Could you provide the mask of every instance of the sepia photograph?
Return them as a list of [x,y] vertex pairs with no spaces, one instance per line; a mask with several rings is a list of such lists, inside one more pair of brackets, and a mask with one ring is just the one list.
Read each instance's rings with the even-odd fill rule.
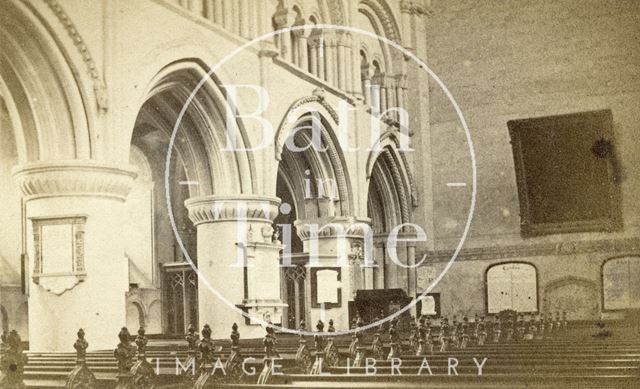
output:
[[0,389],[378,389],[383,388],[640,389],[640,0],[0,0]]

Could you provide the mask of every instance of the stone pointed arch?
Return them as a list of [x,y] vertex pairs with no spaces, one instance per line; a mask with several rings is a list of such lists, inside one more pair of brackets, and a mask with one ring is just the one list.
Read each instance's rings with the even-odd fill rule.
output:
[[401,149],[399,136],[402,136],[396,131],[386,131],[380,138],[378,142],[374,146],[368,157],[366,165],[366,173],[367,179],[371,178],[373,167],[380,155],[385,153],[392,157],[397,168],[397,174],[401,182],[409,195],[410,205],[414,207],[418,206],[419,202],[414,178],[411,172],[406,156],[400,149]]
[[91,118],[95,101],[91,101],[82,87],[78,71],[73,65],[68,53],[60,42],[60,38],[53,34],[53,29],[30,3],[13,0],[3,2],[0,17],[0,92],[7,103],[10,118],[16,132],[16,140],[20,164],[25,164],[39,160],[51,160],[90,159],[95,157],[95,136]]
[[[222,82],[214,75],[208,76],[209,71],[202,61],[191,58],[170,63],[159,71],[149,84],[147,98],[141,108],[135,126],[149,126],[162,129],[168,136],[172,133],[182,109],[193,95],[179,123],[176,138],[184,141],[174,143],[176,153],[185,167],[188,181],[198,182],[197,186],[190,187],[191,196],[219,194],[219,195],[243,193],[252,194],[256,185],[255,166],[252,154],[244,150],[252,147],[241,120],[237,122],[239,133],[237,140],[237,150],[226,150],[228,138],[225,121],[227,105],[227,100],[224,92],[221,88]],[[150,104],[161,108],[157,110],[145,109],[145,104]],[[195,89],[204,78],[207,79],[194,94]]]
[[[358,12],[362,14],[368,19],[376,34],[384,37],[401,45],[403,44],[400,30],[392,10],[385,0],[360,0],[358,6]],[[381,42],[381,46],[384,57],[384,67],[387,72],[393,70],[398,72],[402,70],[403,66],[403,61],[401,53],[397,49],[390,48],[388,44]]]
[[333,119],[332,120],[331,126],[339,126],[339,115],[329,103],[325,99],[323,95],[320,92],[311,96],[302,97],[291,104],[283,118],[277,130],[274,138],[275,156],[276,160],[281,160],[282,152],[285,142],[292,129],[295,128],[294,124],[297,118],[291,116],[294,112],[305,105],[308,110],[320,113],[324,117]]
[[398,139],[393,132],[386,132],[381,138],[369,155],[366,166],[366,175],[369,182],[369,196],[373,195],[371,190],[379,192],[382,200],[385,214],[385,220],[397,224],[410,222],[412,218],[412,209],[415,204],[415,191],[413,181],[407,163],[399,149]]
[[[294,102],[288,109],[275,134],[275,143],[274,158],[282,162],[287,155],[291,161],[294,153],[286,148],[286,141],[292,134],[296,135],[295,129],[306,126],[311,119],[311,113],[319,117],[321,122],[322,141],[327,149],[324,153],[309,149],[303,156],[311,166],[314,176],[323,180],[335,180],[339,197],[340,215],[351,215],[353,200],[351,180],[348,171],[345,157],[343,153],[337,136],[334,130],[339,124],[339,118],[337,113],[324,99],[320,92],[311,96],[302,98]],[[303,169],[296,163],[290,163],[297,177],[291,177],[292,180],[301,182],[304,180]],[[310,141],[310,137],[306,134],[298,132],[299,136],[306,142]]]
[[386,37],[402,45],[402,39],[399,27],[394,15],[393,11],[385,0],[360,0],[359,5],[359,9],[362,10],[366,8],[370,9],[380,21]]

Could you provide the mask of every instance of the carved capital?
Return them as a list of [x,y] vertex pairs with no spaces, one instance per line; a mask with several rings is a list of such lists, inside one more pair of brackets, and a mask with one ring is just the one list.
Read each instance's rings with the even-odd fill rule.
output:
[[90,161],[71,160],[65,161],[37,162],[17,167],[13,173],[14,178],[25,196],[29,199],[45,197],[84,196],[94,196],[114,198],[121,201],[125,200],[133,182],[137,175],[132,166],[119,166]]
[[288,14],[289,16],[288,8],[284,7],[280,2],[277,9],[272,18],[276,29],[280,29],[284,28],[289,25],[288,20]]
[[339,237],[361,239],[369,232],[374,233],[370,227],[370,219],[366,218],[344,217],[336,217],[334,218],[307,220],[299,220],[295,222],[298,235],[302,240],[307,240],[314,236],[320,239],[327,238],[341,238]]
[[245,220],[249,222],[262,222],[271,223],[278,213],[278,207],[281,201],[274,197],[251,195],[239,195],[235,196],[206,196],[190,199],[185,202],[190,218],[195,225],[206,223],[212,223],[216,222]]

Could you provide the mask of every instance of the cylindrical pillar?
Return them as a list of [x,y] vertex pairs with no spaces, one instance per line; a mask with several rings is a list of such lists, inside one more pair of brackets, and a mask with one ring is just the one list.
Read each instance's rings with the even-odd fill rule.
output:
[[337,37],[336,47],[337,53],[337,86],[341,89],[347,91],[346,82],[346,78],[347,66],[348,62],[346,57],[345,42],[344,44],[345,35],[341,32]]
[[[411,298],[415,298],[417,294],[417,275],[415,265],[415,251],[416,247],[412,244],[407,244],[407,280],[408,296]],[[411,308],[412,316],[416,314],[415,306]]]
[[387,92],[387,88],[384,83],[384,80],[381,86],[380,84],[380,111],[381,113],[387,110],[388,108]]
[[203,14],[205,18],[213,22],[214,20],[214,16],[213,1],[215,0],[204,0],[203,3]]
[[336,63],[335,54],[335,49],[333,35],[334,34],[330,33],[326,34],[325,43],[325,58],[326,56],[325,65],[325,78],[328,83],[334,85],[335,83],[335,61]]
[[254,22],[251,17],[249,10],[249,0],[239,0],[238,7],[239,5],[239,11],[236,16],[237,23],[239,24],[238,30],[240,35],[245,38],[250,38],[249,30],[249,26]]
[[224,22],[224,11],[223,4],[224,0],[213,0],[213,19],[214,23],[222,26]]
[[308,56],[308,48],[307,35],[306,37],[303,30],[298,39],[299,40],[298,57],[299,58],[298,63],[300,67],[303,70],[307,72],[309,71]]
[[125,293],[129,286],[128,262],[125,256],[125,236],[121,234],[123,224],[127,222],[124,215],[124,202],[135,176],[132,168],[85,161],[54,161],[33,163],[19,167],[14,176],[25,197],[29,267],[29,333],[30,351],[68,352],[70,339],[74,339],[77,328],[83,328],[91,337],[91,349],[112,349],[114,331],[126,324]]
[[264,320],[268,317],[274,323],[280,323],[282,319],[282,310],[284,306],[280,299],[280,280],[279,251],[282,247],[281,243],[273,241],[272,221],[277,215],[279,199],[263,196],[238,195],[236,196],[211,196],[199,197],[187,200],[185,204],[189,211],[189,216],[197,228],[197,241],[198,269],[200,273],[198,289],[199,313],[199,324],[210,324],[215,338],[221,338],[226,336],[231,325],[237,323],[245,337],[260,337],[265,333],[260,324],[252,319],[247,324],[244,317],[234,308],[239,306],[253,317],[257,317]]
[[326,60],[325,56],[326,44],[325,38],[323,33],[321,32],[318,36],[317,52],[318,72],[317,76],[321,79],[326,80],[325,70],[326,66],[325,67]]
[[374,251],[375,259],[377,266],[376,271],[375,288],[380,289],[386,288],[385,279],[385,256],[386,252],[385,250],[383,241],[376,241],[374,244]]
[[223,0],[223,27],[229,31],[234,32],[233,29],[234,28],[233,23],[233,0]]
[[315,76],[318,76],[318,71],[317,48],[317,43],[314,39],[310,39],[309,42],[309,72]]

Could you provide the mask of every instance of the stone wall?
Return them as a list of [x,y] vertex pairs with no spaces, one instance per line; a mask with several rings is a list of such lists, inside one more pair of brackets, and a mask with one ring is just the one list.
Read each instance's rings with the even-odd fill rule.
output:
[[[469,312],[484,307],[484,272],[490,264],[511,259],[531,262],[538,267],[540,303],[545,299],[572,305],[593,298],[589,285],[600,288],[600,265],[604,259],[617,255],[638,253],[640,178],[634,171],[640,164],[640,128],[640,80],[638,76],[640,57],[640,3],[633,1],[522,1],[516,2],[432,1],[434,15],[428,21],[429,65],[444,82],[457,100],[469,125],[476,152],[478,175],[477,202],[469,235],[460,257],[474,258],[473,251],[486,253],[475,259],[455,264],[436,289],[441,292],[443,314]],[[608,108],[613,112],[615,141],[622,170],[621,192],[624,229],[615,233],[584,233],[551,235],[525,239],[520,236],[519,206],[513,158],[507,126],[508,120],[595,110]],[[454,249],[462,232],[467,211],[470,187],[452,190],[446,183],[470,177],[470,161],[461,128],[453,110],[438,87],[431,85],[431,130],[434,185],[435,248],[439,254],[431,254],[433,262],[449,259],[440,250]],[[558,253],[546,248],[564,244],[590,245],[595,247],[584,252]],[[598,311],[576,309],[578,316],[598,316],[600,307],[598,295]]]

